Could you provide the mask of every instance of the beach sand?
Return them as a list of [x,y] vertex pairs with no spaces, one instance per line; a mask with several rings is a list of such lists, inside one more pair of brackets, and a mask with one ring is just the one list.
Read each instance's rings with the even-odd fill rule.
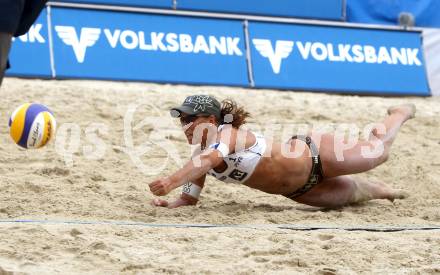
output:
[[[353,273],[440,274],[440,231],[371,232],[367,231],[325,230],[303,231],[276,228],[280,224],[329,227],[440,226],[440,98],[354,96],[329,94],[219,87],[150,84],[141,83],[73,80],[59,81],[6,78],[0,90],[2,101],[0,108],[0,180],[0,274],[17,273],[205,273],[275,273],[348,274]],[[190,157],[190,149],[177,122],[169,117],[169,108],[181,103],[190,94],[209,94],[221,99],[228,97],[233,98],[253,114],[249,127],[265,134],[274,129],[274,137],[284,141],[298,128],[308,125],[323,129],[337,127],[338,123],[355,124],[361,131],[365,124],[382,121],[388,106],[412,101],[418,108],[416,118],[407,122],[397,136],[388,162],[360,176],[374,180],[381,180],[392,186],[410,192],[410,198],[393,202],[378,200],[338,209],[320,209],[298,204],[281,196],[271,195],[239,185],[221,183],[209,177],[197,206],[170,210],[151,206],[150,202],[154,196],[149,192],[148,183],[177,169]],[[15,145],[9,136],[7,122],[13,109],[26,102],[43,103],[52,110],[59,126],[56,138],[47,146],[38,150],[24,150]],[[265,227],[183,228],[169,227],[149,227],[148,224],[268,225]],[[181,190],[175,190],[165,198],[170,199],[177,197]]]

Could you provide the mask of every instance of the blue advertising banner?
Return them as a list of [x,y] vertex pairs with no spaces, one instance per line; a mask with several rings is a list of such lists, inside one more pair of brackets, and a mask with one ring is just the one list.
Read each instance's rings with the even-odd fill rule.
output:
[[60,0],[51,0],[51,2],[77,3],[86,4],[90,4],[113,5],[124,6],[145,7],[165,8],[172,9],[173,7],[173,0],[64,0],[66,1]]
[[[211,19],[190,17],[61,8],[51,7],[51,41],[47,21],[48,11],[44,10],[27,34],[15,39],[10,54],[12,68],[7,71],[7,75],[40,77],[108,79],[176,83],[250,86],[249,71],[255,87],[334,92],[406,95],[430,95],[420,32],[416,32],[309,25],[254,22],[249,22],[247,29],[249,36],[249,48],[245,47],[244,22],[237,20]],[[51,66],[51,50],[53,54],[53,66]]]
[[256,87],[328,91],[340,91],[360,93],[429,95],[429,90],[421,41],[421,34],[417,32],[411,32],[347,28],[305,25],[281,24],[250,22],[249,27],[251,46],[252,68]]
[[263,15],[270,16],[296,17],[317,19],[334,20],[344,20],[344,13],[343,13],[345,2],[344,0],[238,0],[213,0],[209,1],[205,0],[177,0],[177,9],[198,10],[213,12],[221,12],[245,14]]
[[49,43],[48,38],[47,15],[46,10],[43,10],[38,18],[25,35],[15,38],[10,51],[9,60],[12,67],[6,71],[7,75],[14,76],[28,76],[51,77],[50,58]]
[[238,21],[230,21],[132,13],[52,8],[54,54],[57,77],[68,77],[112,79],[207,84],[216,84],[246,86],[248,82],[245,46],[242,23]]

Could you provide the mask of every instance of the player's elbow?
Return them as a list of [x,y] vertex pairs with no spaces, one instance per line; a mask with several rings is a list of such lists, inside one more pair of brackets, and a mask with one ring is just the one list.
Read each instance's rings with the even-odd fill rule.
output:
[[216,167],[220,164],[223,160],[220,154],[216,151],[214,151],[209,154],[203,155],[201,155],[201,166],[203,166],[207,171]]

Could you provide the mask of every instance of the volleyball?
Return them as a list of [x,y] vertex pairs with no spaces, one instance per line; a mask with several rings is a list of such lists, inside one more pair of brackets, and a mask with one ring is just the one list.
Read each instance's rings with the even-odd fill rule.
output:
[[16,144],[26,149],[39,148],[47,144],[49,140],[53,137],[56,127],[56,122],[52,113],[46,106],[35,103],[27,103],[18,107],[12,114],[9,120],[9,125],[10,135]]

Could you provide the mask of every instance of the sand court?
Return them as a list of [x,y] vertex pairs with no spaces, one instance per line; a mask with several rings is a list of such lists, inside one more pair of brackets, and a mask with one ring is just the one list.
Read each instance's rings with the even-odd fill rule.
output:
[[[192,228],[158,227],[104,223],[113,222],[160,224],[272,225],[283,224],[330,227],[440,227],[440,98],[354,96],[235,88],[75,80],[55,81],[6,78],[0,90],[3,100],[0,109],[0,134],[0,272],[49,273],[213,273],[224,272],[240,274],[274,272],[285,274],[299,273],[328,274],[366,273],[433,274],[440,272],[440,230],[385,232],[330,230],[299,231],[275,228]],[[278,125],[273,136],[285,141],[301,124],[330,129],[339,123],[354,124],[360,129],[368,123],[382,121],[388,106],[411,102],[417,106],[416,118],[407,122],[400,131],[392,147],[390,158],[385,164],[360,176],[384,181],[393,187],[406,190],[411,197],[393,202],[374,201],[338,209],[320,209],[298,204],[281,196],[270,195],[240,185],[226,184],[209,177],[198,205],[170,210],[150,206],[153,196],[148,189],[148,183],[175,170],[189,158],[190,149],[177,121],[170,119],[168,110],[189,95],[203,93],[213,95],[220,99],[232,97],[253,114],[249,127],[268,132],[269,126]],[[55,140],[41,150],[23,150],[13,143],[9,136],[7,123],[11,111],[25,102],[38,102],[46,105],[53,111],[59,128]],[[18,223],[17,220],[49,221],[45,223]],[[175,190],[165,198],[173,199],[181,190]],[[59,221],[77,221],[70,224]]]

